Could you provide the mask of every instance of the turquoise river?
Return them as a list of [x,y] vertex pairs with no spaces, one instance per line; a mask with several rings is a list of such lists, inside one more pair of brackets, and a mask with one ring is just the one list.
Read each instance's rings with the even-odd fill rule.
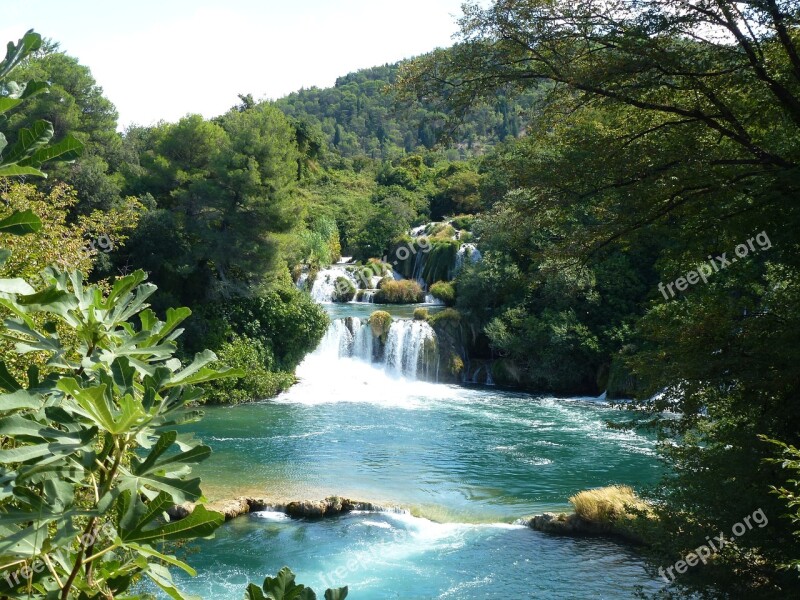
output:
[[631,415],[612,408],[601,399],[540,397],[494,389],[428,383],[416,379],[416,355],[430,330],[399,308],[383,361],[375,362],[363,330],[372,306],[350,305],[332,312],[332,324],[320,347],[304,361],[298,372],[301,382],[277,400],[230,408],[212,409],[190,430],[214,449],[213,457],[198,469],[210,500],[247,494],[282,501],[342,496],[402,509],[397,511],[357,513],[320,521],[292,520],[277,511],[257,512],[234,519],[221,528],[214,539],[192,543],[181,552],[198,571],[197,577],[179,576],[181,587],[208,600],[240,600],[247,582],[259,582],[288,564],[300,582],[315,588],[320,597],[327,586],[349,585],[352,600],[634,598],[638,589],[651,592],[661,587],[634,551],[612,540],[551,537],[514,523],[517,518],[554,510],[568,510],[567,497],[582,489],[622,482],[639,488],[654,484],[662,474],[651,438],[642,433],[608,428],[607,423],[628,420]]

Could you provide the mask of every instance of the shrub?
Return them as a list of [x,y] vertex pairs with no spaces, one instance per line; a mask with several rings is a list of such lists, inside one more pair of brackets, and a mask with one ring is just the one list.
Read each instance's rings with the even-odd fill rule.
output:
[[413,315],[414,320],[422,321],[426,321],[428,319],[429,315],[428,309],[424,308],[415,308]]
[[450,355],[447,367],[448,371],[453,375],[459,375],[463,370],[465,365],[462,358],[457,354],[454,353]]
[[296,381],[292,373],[271,370],[274,365],[274,359],[269,351],[260,341],[238,336],[232,339],[215,351],[221,363],[244,371],[245,376],[214,381],[207,384],[204,401],[209,404],[237,404],[270,398],[286,390]]
[[391,315],[385,311],[374,311],[369,319],[369,324],[372,330],[373,336],[381,338],[382,341],[385,341],[390,329],[392,321]]
[[647,509],[647,505],[639,498],[631,487],[624,485],[613,485],[580,492],[569,498],[569,501],[573,506],[577,515],[588,521],[596,523],[606,523],[613,524],[623,518],[633,517],[635,512]]
[[419,303],[424,301],[424,293],[420,285],[415,281],[405,280],[385,282],[376,294],[375,301],[381,304],[406,304]]
[[432,238],[439,239],[452,239],[455,234],[455,230],[453,226],[447,223],[436,223],[426,227],[426,235]]
[[332,301],[336,303],[343,303],[350,302],[355,297],[357,290],[351,281],[345,277],[341,276],[335,280],[334,289],[332,296]]
[[451,224],[455,229],[465,231],[472,231],[474,224],[475,220],[475,216],[471,215],[462,215],[455,217],[451,220]]
[[430,288],[430,293],[436,298],[440,300],[450,307],[455,303],[456,293],[454,283],[440,281],[433,284]]
[[293,288],[280,288],[260,296],[233,299],[226,302],[218,302],[205,305],[198,310],[197,320],[193,323],[192,340],[183,350],[191,352],[207,347],[219,348],[235,335],[246,337],[252,340],[259,340],[274,358],[276,370],[293,371],[306,354],[314,349],[322,338],[329,323],[325,310],[311,300],[310,296]]
[[[245,600],[288,600],[292,599],[305,600],[316,598],[316,594],[309,588],[304,585],[295,583],[295,574],[287,567],[283,567],[275,577],[267,577],[260,588],[254,584],[248,585],[245,594]],[[346,600],[348,593],[348,587],[332,589],[327,589],[324,595],[325,600]]]

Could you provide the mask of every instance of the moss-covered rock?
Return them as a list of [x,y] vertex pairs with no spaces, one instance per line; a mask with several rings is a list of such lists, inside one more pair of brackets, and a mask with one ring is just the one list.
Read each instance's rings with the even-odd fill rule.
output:
[[456,298],[456,290],[454,284],[451,282],[438,281],[431,286],[429,291],[434,297],[443,302],[448,306],[452,306],[455,302]]
[[351,281],[345,277],[341,276],[335,280],[334,286],[334,290],[331,297],[333,302],[338,303],[344,303],[352,301],[356,294],[357,290]]
[[423,321],[427,321],[429,314],[428,310],[425,308],[415,308],[413,315],[414,320]]
[[602,386],[602,379],[598,376],[599,389],[607,391],[607,398],[630,398],[635,396],[639,386],[637,379],[628,369],[624,363],[624,359],[620,356],[615,356],[612,361],[608,371],[606,384]]
[[437,313],[430,318],[430,322],[434,329],[446,327],[456,327],[460,325],[462,317],[458,310],[451,308],[446,309]]
[[387,337],[391,327],[392,321],[392,317],[387,311],[374,311],[369,318],[369,323],[373,336],[378,338],[385,343]]
[[519,368],[513,360],[506,358],[494,360],[491,367],[492,373],[492,377],[495,382],[500,385],[515,386],[520,384],[523,374],[523,370]]
[[455,240],[447,239],[440,240],[436,239],[430,239],[430,248],[426,254],[422,277],[428,285],[438,281],[448,281],[452,279],[457,254],[460,247],[460,242]]

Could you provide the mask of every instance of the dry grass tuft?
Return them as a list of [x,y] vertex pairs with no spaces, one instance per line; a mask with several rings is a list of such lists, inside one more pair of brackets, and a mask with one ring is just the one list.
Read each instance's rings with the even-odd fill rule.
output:
[[573,505],[577,515],[586,520],[596,523],[616,523],[624,518],[633,518],[638,510],[647,512],[649,506],[636,495],[635,491],[631,487],[624,485],[614,485],[606,487],[583,491],[569,498],[569,502]]

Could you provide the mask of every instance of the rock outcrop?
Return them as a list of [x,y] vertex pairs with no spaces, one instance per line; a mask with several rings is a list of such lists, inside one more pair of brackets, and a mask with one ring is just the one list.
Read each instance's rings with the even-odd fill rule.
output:
[[[389,512],[397,509],[386,507],[371,503],[358,501],[337,497],[330,497],[320,501],[311,501],[307,500],[291,502],[286,504],[277,504],[263,498],[240,497],[233,499],[213,502],[206,508],[223,513],[226,521],[251,512],[269,510],[283,513],[295,519],[319,519],[336,516],[354,511]],[[173,507],[167,511],[171,520],[176,521],[188,516],[195,507],[191,502]]]
[[645,544],[644,540],[633,531],[612,523],[599,523],[586,520],[574,513],[546,513],[521,520],[516,522],[541,532],[556,535],[579,537],[601,536],[617,537],[634,544]]

